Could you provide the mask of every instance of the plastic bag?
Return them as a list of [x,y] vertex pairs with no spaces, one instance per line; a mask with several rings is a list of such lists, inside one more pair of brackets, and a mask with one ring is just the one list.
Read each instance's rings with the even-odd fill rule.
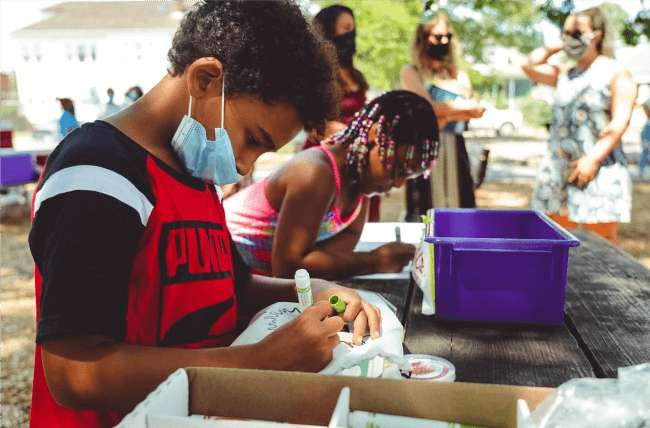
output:
[[[344,331],[338,333],[340,338],[340,343],[334,350],[334,357],[332,362],[319,373],[326,374],[337,374],[355,376],[380,377],[400,377],[400,370],[411,371],[412,367],[404,357],[402,344],[404,329],[394,312],[395,308],[381,296],[375,293],[362,290],[356,290],[363,299],[379,308],[381,314],[380,331],[380,337],[376,339],[371,339],[368,334],[364,335],[361,345],[352,345],[353,323],[347,323]],[[292,320],[301,314],[298,303],[290,302],[278,302],[262,310],[254,317],[245,331],[233,342],[231,346],[247,345],[259,342],[281,326]]]
[[579,427],[602,428],[616,427],[627,428],[650,427],[650,362],[639,365],[618,369],[618,379],[600,379],[590,378],[572,379],[561,385],[550,395],[530,414],[526,425],[519,428],[575,428]]
[[435,282],[433,266],[433,245],[425,241],[425,238],[431,229],[432,225],[431,218],[423,215],[422,219],[426,226],[423,232],[420,244],[415,253],[413,263],[413,276],[415,282],[423,292],[423,298],[421,311],[423,315],[431,315],[435,314]]

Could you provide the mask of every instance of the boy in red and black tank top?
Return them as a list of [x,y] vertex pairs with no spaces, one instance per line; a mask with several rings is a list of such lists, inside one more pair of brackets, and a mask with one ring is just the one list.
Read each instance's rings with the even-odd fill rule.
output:
[[[317,304],[302,313],[300,322],[290,323],[256,346],[230,347],[239,313],[248,316],[273,302],[297,300],[293,281],[253,276],[231,242],[217,188],[235,170],[244,175],[261,153],[281,148],[303,127],[318,127],[335,117],[329,48],[311,32],[298,6],[292,1],[269,2],[201,2],[183,18],[169,54],[171,73],[140,100],[110,118],[81,126],[63,140],[49,158],[35,192],[30,247],[36,266],[37,341],[30,427],[112,427],[163,380],[179,367],[202,366],[317,371],[330,362],[336,334],[345,321],[367,315],[372,335],[378,336],[379,314],[353,291],[324,281],[313,280],[314,301],[324,301],[337,292],[353,310],[332,318],[330,304]],[[191,151],[197,141],[214,149],[211,154]],[[179,133],[187,146],[174,146]],[[261,51],[273,60],[259,60]],[[242,49],[256,54],[243,56]]]

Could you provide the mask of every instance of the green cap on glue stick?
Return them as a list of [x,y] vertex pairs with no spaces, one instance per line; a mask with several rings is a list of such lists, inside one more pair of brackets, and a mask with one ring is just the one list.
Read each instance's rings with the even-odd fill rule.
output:
[[337,313],[343,313],[346,308],[346,304],[338,295],[334,294],[329,298],[329,302],[334,309]]

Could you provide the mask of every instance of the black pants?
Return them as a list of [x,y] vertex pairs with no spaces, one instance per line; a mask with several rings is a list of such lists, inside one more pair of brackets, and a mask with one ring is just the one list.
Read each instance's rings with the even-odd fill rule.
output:
[[[427,210],[433,207],[431,188],[431,177],[425,179],[422,176],[412,180],[407,180],[406,185],[406,206],[407,212],[405,221],[410,222],[421,222],[421,215],[426,215]],[[462,134],[456,134],[456,148],[459,179],[460,208],[475,208],[476,206],[471,169],[468,155],[465,144],[465,140]]]

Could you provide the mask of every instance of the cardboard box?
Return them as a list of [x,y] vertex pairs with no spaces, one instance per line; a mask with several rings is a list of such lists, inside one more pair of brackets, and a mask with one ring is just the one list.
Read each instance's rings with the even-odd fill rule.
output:
[[[124,419],[118,428],[162,428],[165,417],[183,417],[194,414],[328,426],[341,391],[347,385],[350,389],[350,409],[490,427],[517,428],[517,399],[524,399],[531,411],[554,389],[465,383],[441,383],[412,380],[331,376],[307,373],[209,368],[189,368],[178,370],[154,391]],[[170,418],[168,426],[178,428],[191,427],[180,420]]]

